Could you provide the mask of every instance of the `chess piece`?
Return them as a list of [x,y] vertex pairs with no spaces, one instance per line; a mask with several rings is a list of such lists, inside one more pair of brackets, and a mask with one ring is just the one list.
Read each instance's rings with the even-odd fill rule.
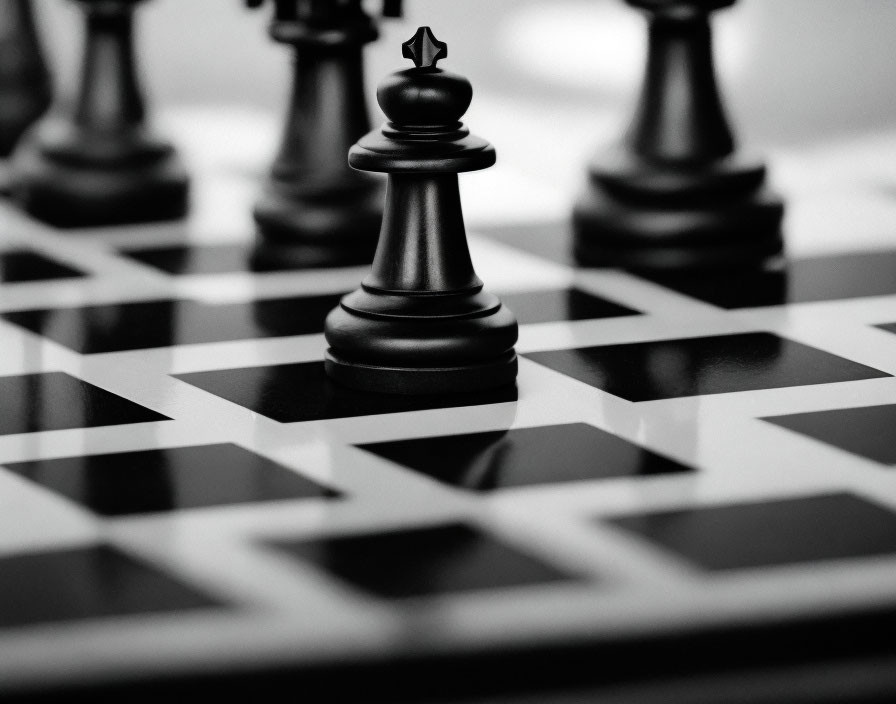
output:
[[60,227],[85,227],[172,219],[180,217],[186,212],[188,184],[186,174],[172,146],[151,135],[145,123],[144,101],[137,78],[132,38],[134,9],[141,0],[77,0],[86,17],[86,42],[79,91],[73,112],[60,107],[38,122],[14,151],[12,165],[12,194],[23,208],[38,218]]
[[576,258],[585,265],[615,265],[638,269],[682,269],[754,265],[782,251],[782,203],[765,186],[766,169],[761,161],[735,150],[734,139],[723,110],[714,72],[709,13],[733,4],[735,0],[625,0],[649,13],[649,48],[646,77],[634,119],[621,144],[598,157],[590,166],[589,181],[576,204],[573,217]]
[[[383,178],[349,169],[346,159],[348,149],[371,128],[363,80],[363,47],[378,37],[377,25],[358,0],[277,0],[269,32],[274,41],[293,46],[296,58],[291,100],[281,145],[253,212],[261,238],[254,259],[263,268],[266,261],[291,262],[298,266],[314,266],[370,263],[374,252],[382,216]],[[385,0],[384,15],[400,16],[399,0]],[[246,0],[249,7],[260,7],[266,0]]]
[[486,293],[472,266],[462,214],[457,173],[487,168],[495,164],[495,151],[489,143],[470,134],[460,120],[472,101],[472,85],[464,78],[437,68],[437,62],[447,55],[447,47],[424,26],[404,47],[404,56],[413,60],[416,67],[393,74],[380,84],[376,97],[390,122],[363,137],[350,151],[349,162],[356,169],[388,173],[385,209],[380,237],[371,271],[360,288],[346,296],[327,318],[325,335],[330,346],[325,363],[327,373],[338,382],[363,391],[405,394],[471,392],[513,383],[518,369],[514,347],[518,333],[515,316],[492,294]]
[[0,5],[0,58],[0,114],[0,158],[8,156],[23,133],[48,108],[51,98],[51,90],[49,74],[41,50],[34,21],[31,0],[1,0]]

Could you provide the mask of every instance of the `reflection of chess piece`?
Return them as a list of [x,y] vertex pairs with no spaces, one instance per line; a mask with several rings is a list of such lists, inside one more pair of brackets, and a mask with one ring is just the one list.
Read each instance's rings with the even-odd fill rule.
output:
[[709,12],[731,5],[736,0],[626,0],[630,4],[645,10],[650,14],[649,43],[646,78],[634,120],[622,144],[595,159],[590,168],[589,181],[574,210],[575,248],[577,259],[587,265],[613,265],[650,269],[679,269],[719,266],[750,266],[782,251],[782,203],[765,188],[765,167],[761,162],[735,151],[734,140],[721,103],[713,66]]
[[84,11],[86,20],[86,44],[79,92],[73,112],[60,111],[41,120],[15,150],[12,168],[12,193],[23,207],[37,217],[61,227],[78,227],[171,219],[184,215],[187,201],[187,177],[173,148],[150,134],[144,122],[144,102],[137,78],[132,36],[134,8],[140,0],[76,0]]
[[[375,22],[365,11],[360,0],[277,0],[269,34],[276,41],[294,47],[296,58],[293,91],[282,142],[254,212],[262,240],[255,256],[261,266],[275,260],[294,262],[298,267],[368,262],[372,259],[382,218],[383,180],[370,174],[355,171],[348,167],[346,156],[351,145],[371,128],[363,80],[363,47],[379,36]],[[400,2],[386,0],[384,14],[399,15]],[[265,0],[246,0],[250,6],[259,7]]]
[[49,75],[40,48],[32,11],[31,0],[3,0],[0,4],[0,83],[0,157],[8,156],[22,134],[48,107],[51,96]]

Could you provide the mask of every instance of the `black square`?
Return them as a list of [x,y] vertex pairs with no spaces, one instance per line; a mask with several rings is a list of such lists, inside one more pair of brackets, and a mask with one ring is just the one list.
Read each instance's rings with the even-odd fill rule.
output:
[[642,401],[753,390],[778,388],[889,377],[890,375],[863,365],[769,333],[755,332],[707,337],[632,343],[525,354],[527,358],[595,387],[630,401]]
[[200,372],[176,375],[178,379],[279,422],[283,423],[374,415],[424,410],[472,406],[517,401],[517,388],[513,386],[483,392],[434,395],[394,395],[359,392],[333,383],[325,373],[323,361]]
[[177,275],[215,274],[256,271],[285,271],[299,269],[298,265],[285,258],[268,257],[263,261],[254,256],[254,247],[250,244],[234,244],[232,245],[176,245],[163,247],[130,249],[122,252],[125,256],[170,274]]
[[359,588],[385,598],[423,597],[449,593],[499,589],[570,581],[574,578],[479,531],[463,524],[450,524],[432,527],[303,541],[272,543],[274,547],[298,559],[310,562],[334,576]]
[[260,300],[248,303],[220,304],[211,305],[192,301],[151,301],[48,310],[17,311],[3,314],[4,319],[83,354],[106,353],[192,344],[323,333],[326,316],[340,302],[341,294],[319,295]]
[[180,582],[151,566],[109,546],[88,547],[10,556],[0,558],[0,628],[13,628],[53,622],[63,622],[222,607],[221,603]]
[[896,554],[896,515],[891,510],[852,495],[844,493],[812,497],[787,499],[756,503],[674,510],[615,518],[610,523],[659,545],[708,570],[718,571]]
[[883,464],[896,465],[896,435],[892,432],[896,424],[896,405],[877,406],[810,412],[763,418],[763,420]]
[[68,498],[102,515],[115,516],[258,502],[323,497],[336,497],[338,493],[321,486],[281,465],[234,444],[216,444],[53,459],[6,464],[9,470]]
[[685,294],[727,309],[767,306],[896,294],[896,251],[882,251],[807,258],[789,261],[784,268],[772,268],[758,272],[750,270],[677,274],[659,274],[646,276],[651,280]]
[[640,312],[574,288],[506,294],[502,294],[501,299],[515,315],[520,324],[530,324],[557,321],[568,321],[609,318],[636,315]]
[[361,445],[362,449],[451,485],[475,491],[488,491],[513,487],[583,481],[611,478],[670,474],[693,471],[687,467],[590,425],[578,423],[571,424],[395,441]]
[[572,244],[572,232],[569,222],[538,222],[508,225],[479,227],[475,228],[476,233],[510,246],[564,265],[575,265]]
[[0,253],[0,283],[13,283],[54,280],[85,277],[85,273],[65,264],[52,260],[41,254],[25,250],[19,250]]
[[145,422],[164,421],[171,419],[112,393],[61,372],[0,377],[0,435],[80,428],[120,425]]

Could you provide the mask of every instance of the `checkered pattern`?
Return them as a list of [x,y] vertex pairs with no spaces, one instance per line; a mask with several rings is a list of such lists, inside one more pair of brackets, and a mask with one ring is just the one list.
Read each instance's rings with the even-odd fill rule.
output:
[[[337,414],[324,405],[313,421],[284,422],[260,400],[273,393],[301,398],[302,388],[278,385],[278,369],[320,361],[326,344],[321,333],[250,337],[180,345],[176,320],[167,346],[86,355],[53,339],[53,310],[102,305],[105,312],[89,323],[114,338],[118,303],[180,300],[211,306],[340,293],[356,286],[364,269],[294,272],[209,271],[180,275],[152,266],[152,257],[127,257],[121,249],[242,245],[252,231],[248,213],[256,182],[241,169],[226,168],[198,149],[189,155],[201,173],[190,223],[72,233],[53,231],[0,204],[3,249],[34,252],[84,276],[0,284],[0,313],[51,311],[30,330],[0,319],[0,376],[63,373],[152,413],[153,419],[131,418],[127,425],[40,426],[54,411],[51,396],[11,410],[32,413],[32,431],[0,436],[0,563],[36,576],[53,555],[63,556],[86,575],[74,596],[61,578],[36,593],[59,608],[36,609],[32,621],[0,622],[0,683],[33,685],[142,672],[183,672],[260,656],[299,665],[327,655],[363,658],[412,648],[416,653],[483,643],[510,645],[599,632],[604,639],[767,621],[896,604],[896,475],[886,464],[775,419],[894,403],[896,389],[896,336],[878,326],[896,321],[896,288],[887,295],[728,310],[619,271],[581,271],[494,238],[478,217],[496,184],[511,211],[524,200],[535,213],[539,191],[523,170],[499,169],[467,188],[471,243],[476,269],[491,290],[531,306],[534,294],[544,290],[551,304],[521,326],[518,398],[481,399],[481,404],[411,408],[368,405],[360,415]],[[676,471],[598,468],[552,484],[549,466],[531,468],[538,479],[476,492],[370,448],[426,438],[510,432],[576,424],[596,428],[625,447],[565,461],[595,462],[656,457]],[[163,503],[162,509],[116,513],[66,496],[103,491],[114,468],[92,473],[95,485],[53,488],[62,479],[50,460],[232,444],[327,492],[238,491],[236,500],[178,502],[188,462],[168,484],[162,467],[144,489]],[[704,376],[710,363],[727,383],[704,395],[672,393],[625,397],[541,363],[548,352],[763,333],[811,350],[806,377],[753,386],[752,373],[776,368],[779,348],[772,345],[749,364],[690,356],[687,346],[640,360],[647,382],[661,388],[684,375]],[[765,505],[806,512],[826,536],[838,534],[825,517],[866,525],[826,551],[775,511],[761,532],[748,518]],[[396,558],[385,577],[363,561],[390,546],[429,556],[420,568]],[[406,646],[393,636],[410,614],[438,613],[438,628],[420,630]],[[572,291],[603,303],[563,320],[557,292]],[[110,573],[129,585],[121,602],[101,609]],[[242,382],[231,395],[203,382],[211,371]],[[151,583],[168,585],[154,602],[138,586],[151,573]],[[559,213],[550,188],[543,186],[543,214]],[[718,533],[710,545],[694,543],[704,526]],[[84,555],[100,551],[112,569]],[[500,471],[500,452],[484,470]],[[0,590],[29,586],[0,580]]]

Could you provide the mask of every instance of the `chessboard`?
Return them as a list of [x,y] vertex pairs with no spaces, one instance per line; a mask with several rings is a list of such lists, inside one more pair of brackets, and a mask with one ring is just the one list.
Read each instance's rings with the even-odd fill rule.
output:
[[[472,395],[382,396],[338,388],[323,373],[323,317],[364,275],[365,267],[302,270],[253,267],[251,205],[278,120],[262,112],[183,109],[164,116],[195,177],[191,216],[183,223],[62,231],[30,219],[7,203],[0,205],[0,692],[6,701],[62,697],[271,696],[284,687],[332,701],[605,702],[887,701],[896,689],[890,633],[896,619],[896,250],[892,249],[895,135],[882,133],[773,155],[776,178],[789,199],[788,263],[733,280],[706,275],[643,277],[617,270],[576,268],[569,257],[568,206],[558,167],[526,169],[509,153],[495,169],[461,178],[476,271],[520,319],[518,385]],[[519,106],[485,98],[471,124],[528,126]]]

